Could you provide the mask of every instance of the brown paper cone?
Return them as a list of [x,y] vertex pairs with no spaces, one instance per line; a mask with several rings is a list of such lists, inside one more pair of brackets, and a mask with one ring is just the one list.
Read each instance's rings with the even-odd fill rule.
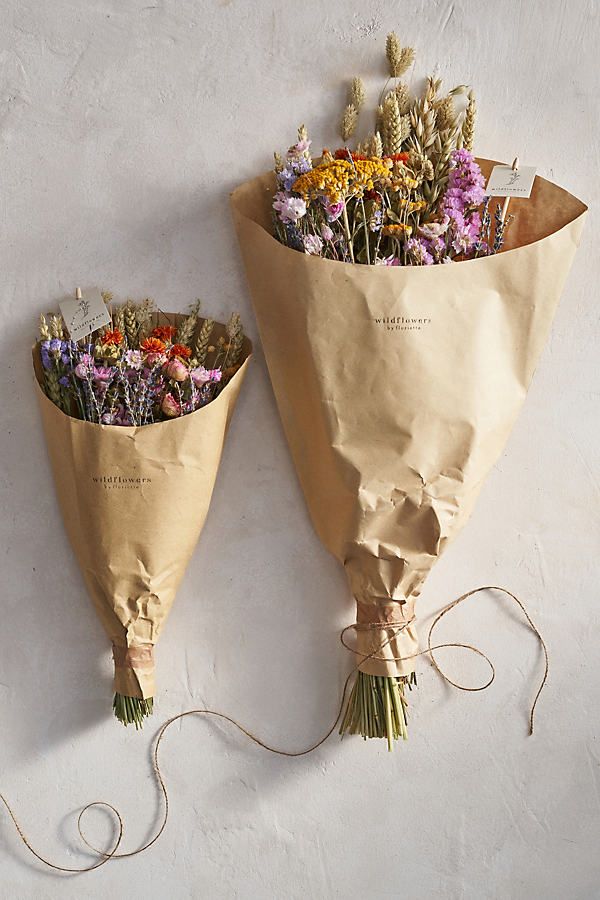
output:
[[[343,563],[364,621],[366,607],[372,607],[371,622],[387,621],[377,607],[400,603],[395,619],[411,618],[413,604],[434,562],[468,519],[485,477],[502,451],[526,395],[580,237],[586,206],[556,185],[537,177],[531,199],[510,201],[516,218],[510,227],[505,251],[493,257],[428,267],[379,267],[347,264],[306,255],[281,245],[271,234],[272,173],[243,184],[232,195],[233,212],[266,359],[283,424],[315,528],[326,547]],[[395,661],[393,657],[409,657],[418,650],[416,630],[410,625],[377,658],[362,662],[361,671],[378,675],[399,675],[413,672],[416,660]],[[358,653],[366,657],[390,632],[358,629]],[[494,162],[478,160],[486,176]]]
[[[50,401],[37,384],[37,391],[45,435],[64,523],[98,615],[113,645],[116,693],[138,698],[151,698],[155,695],[153,649],[160,635],[207,514],[229,424],[249,361],[252,345],[246,339],[243,349],[244,363],[215,400],[195,412],[172,420],[136,427],[100,425],[69,417]],[[41,375],[34,348],[34,362],[39,383]]]

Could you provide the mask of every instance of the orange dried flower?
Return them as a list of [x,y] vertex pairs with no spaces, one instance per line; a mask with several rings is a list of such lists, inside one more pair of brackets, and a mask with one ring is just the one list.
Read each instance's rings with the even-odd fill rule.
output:
[[351,159],[364,161],[370,158],[365,155],[354,152],[350,152],[347,148],[340,148],[335,150],[334,158],[338,160],[347,160]]
[[190,359],[192,351],[188,346],[181,344],[174,344],[170,349],[168,354],[170,358],[178,357],[182,359]]
[[149,337],[142,342],[140,346],[141,350],[147,353],[159,353],[163,352],[166,348],[165,343],[161,340],[155,337]]
[[161,340],[170,342],[173,338],[177,332],[177,328],[173,326],[168,325],[156,326],[151,333],[151,337],[157,338]]
[[107,330],[102,336],[101,341],[103,345],[113,345],[117,346],[122,344],[124,339],[122,333],[118,328],[113,330]]

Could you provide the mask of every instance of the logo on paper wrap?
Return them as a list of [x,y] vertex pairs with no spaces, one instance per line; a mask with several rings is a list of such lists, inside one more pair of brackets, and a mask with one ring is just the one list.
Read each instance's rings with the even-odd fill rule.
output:
[[430,325],[432,321],[430,317],[424,316],[414,316],[397,315],[393,316],[374,316],[372,320],[375,325],[389,332],[393,332],[422,331]]
[[92,482],[99,487],[105,490],[139,490],[151,484],[153,480],[149,477],[121,474],[123,475],[91,475]]

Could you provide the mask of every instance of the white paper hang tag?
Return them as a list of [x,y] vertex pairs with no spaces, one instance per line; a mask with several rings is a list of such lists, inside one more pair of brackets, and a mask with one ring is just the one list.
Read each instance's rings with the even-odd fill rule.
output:
[[111,323],[111,317],[98,288],[92,288],[84,292],[81,298],[66,299],[58,304],[71,340],[77,341],[90,334],[95,330]]
[[506,197],[529,198],[531,193],[536,174],[536,167],[525,166],[514,169],[509,165],[496,165],[492,170],[485,190],[487,195],[493,197]]

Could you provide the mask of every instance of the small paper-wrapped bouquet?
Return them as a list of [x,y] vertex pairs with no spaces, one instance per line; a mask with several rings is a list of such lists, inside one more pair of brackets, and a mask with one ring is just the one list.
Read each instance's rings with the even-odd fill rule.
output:
[[[423,97],[412,98],[400,77],[414,55],[390,34],[387,47],[392,83],[377,112],[376,129],[353,153],[347,147],[313,162],[305,128],[284,158],[276,157],[276,170],[240,186],[232,196],[233,213],[267,364],[286,434],[313,522],[324,544],[344,566],[356,605],[356,650],[359,669],[341,730],[390,740],[406,734],[405,684],[412,684],[419,651],[414,607],[430,569],[469,517],[484,480],[501,453],[523,403],[580,237],[586,206],[544,178],[536,178],[530,199],[513,199],[508,217],[505,202],[493,210],[484,188],[494,163],[471,155],[475,107],[472,92],[462,112],[457,106],[464,87],[442,94],[439,80],[429,79]],[[363,84],[355,78],[341,127],[344,141],[352,134],[364,96]],[[507,167],[507,196],[524,197],[520,187],[528,173]]]
[[[206,518],[229,423],[248,364],[251,347],[235,314],[226,326],[201,317],[196,306],[188,316],[159,313],[148,303],[106,307],[101,298],[86,292],[78,298],[68,316],[42,317],[40,340],[32,351],[42,420],[64,523],[98,615],[112,644],[115,669],[114,715],[125,724],[134,723],[137,728],[152,711],[154,695],[154,650]],[[96,330],[86,335],[86,317]],[[72,340],[83,329],[84,338]]]

